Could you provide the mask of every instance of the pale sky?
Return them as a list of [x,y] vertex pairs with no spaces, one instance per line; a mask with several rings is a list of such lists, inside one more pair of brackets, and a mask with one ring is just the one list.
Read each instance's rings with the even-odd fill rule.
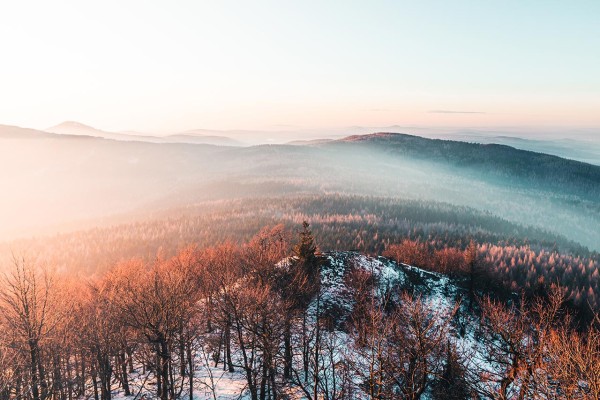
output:
[[600,1],[459,1],[284,1],[202,1],[56,0],[52,1],[3,1],[0,6],[0,123],[42,129],[66,120],[75,120],[107,130],[132,130],[162,132],[199,128],[214,129],[265,129],[403,125],[469,127],[600,128]]

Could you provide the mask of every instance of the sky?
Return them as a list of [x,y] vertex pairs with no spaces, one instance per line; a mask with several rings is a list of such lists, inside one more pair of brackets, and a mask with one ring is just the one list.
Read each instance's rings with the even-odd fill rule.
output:
[[466,128],[514,128],[540,130],[600,128],[600,1],[465,1],[349,1],[231,1],[79,0],[29,1],[3,1],[0,6],[0,123],[42,129],[70,119],[111,131],[171,132],[192,129],[305,129],[356,126],[403,125]]

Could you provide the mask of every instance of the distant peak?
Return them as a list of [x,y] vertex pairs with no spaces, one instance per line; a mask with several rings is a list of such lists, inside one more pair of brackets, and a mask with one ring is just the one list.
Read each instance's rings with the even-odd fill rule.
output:
[[75,121],[65,121],[63,122],[58,124],[48,129],[59,128],[69,128],[88,129],[96,129],[88,125]]
[[82,123],[75,121],[65,121],[60,124],[65,125],[82,126],[89,126]]
[[103,132],[103,131],[88,125],[75,121],[64,121],[64,122],[46,129],[44,130],[47,132],[60,134],[79,135],[100,136]]
[[352,135],[341,139],[341,141],[352,142],[362,141],[366,141],[380,139],[391,139],[403,137],[416,137],[418,136],[401,133],[387,132],[377,132],[375,133],[359,135]]

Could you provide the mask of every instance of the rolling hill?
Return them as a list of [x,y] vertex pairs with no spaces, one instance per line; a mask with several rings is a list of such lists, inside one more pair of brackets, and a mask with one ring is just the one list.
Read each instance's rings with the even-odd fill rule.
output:
[[14,127],[0,129],[0,173],[7,196],[3,198],[1,236],[6,238],[56,231],[66,221],[80,221],[79,226],[88,226],[94,219],[142,211],[164,210],[210,200],[306,194],[340,193],[350,195],[365,195],[428,201],[441,201],[458,206],[467,206],[524,225],[529,225],[561,235],[594,249],[600,249],[600,233],[597,229],[600,217],[600,167],[559,157],[516,149],[505,145],[481,144],[429,139],[416,136],[391,133],[352,136],[339,140],[298,145],[265,145],[238,147],[183,143],[151,143],[143,141],[123,141],[87,136],[62,135]]

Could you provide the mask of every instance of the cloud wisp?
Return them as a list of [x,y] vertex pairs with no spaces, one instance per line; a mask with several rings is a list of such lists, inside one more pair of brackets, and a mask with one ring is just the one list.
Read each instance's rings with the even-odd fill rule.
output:
[[431,110],[427,112],[429,113],[444,114],[486,114],[486,112],[480,111],[468,111],[448,110]]

